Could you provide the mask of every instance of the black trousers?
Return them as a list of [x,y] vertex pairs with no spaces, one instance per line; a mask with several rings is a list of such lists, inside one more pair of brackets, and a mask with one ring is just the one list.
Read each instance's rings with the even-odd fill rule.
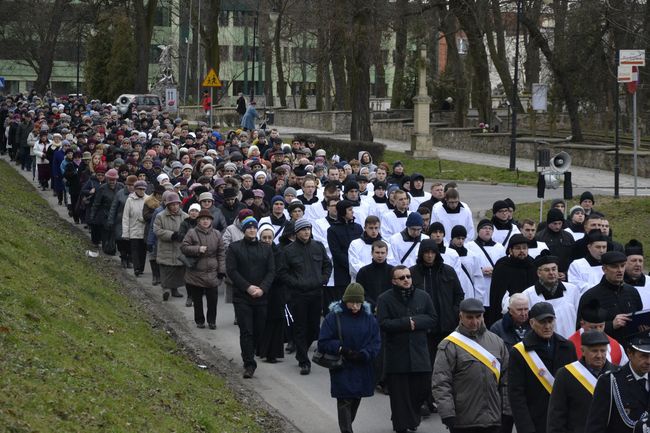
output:
[[240,345],[241,353],[245,368],[251,367],[256,368],[257,364],[254,358],[258,345],[261,340],[265,326],[267,311],[267,305],[253,305],[239,302],[234,304],[236,320],[240,330]]
[[323,288],[322,295],[322,316],[325,317],[329,312],[329,305],[333,302],[341,300],[341,299],[346,287],[336,286],[327,286]]
[[425,373],[402,373],[398,374],[390,373],[386,374],[385,382],[388,387],[390,395],[391,418],[393,426],[393,430],[397,431],[410,429],[415,430],[419,425],[421,420],[420,411],[422,404],[426,401],[431,389],[431,372]]
[[145,267],[146,259],[146,245],[144,239],[130,239],[130,251],[131,259],[133,266],[134,272],[143,272]]
[[318,338],[321,312],[321,299],[318,297],[300,297],[292,300],[291,311],[294,319],[293,330],[294,343],[296,348],[296,359],[300,365],[311,365],[308,355],[308,351],[312,343]]
[[338,418],[339,426],[341,433],[353,433],[352,424],[355,419],[361,400],[360,398],[342,399],[338,398],[337,401],[337,406]]
[[89,224],[89,226],[91,234],[91,242],[98,247],[102,239],[102,226],[94,224]]
[[[201,324],[205,323],[207,315],[207,322],[210,324],[216,324],[218,297],[218,291],[217,287],[209,288],[193,285],[186,283],[185,287],[192,298],[194,310],[194,319],[196,324]],[[207,310],[204,316],[203,301],[204,295],[206,299],[206,306]]]
[[500,426],[493,426],[489,427],[484,427],[462,428],[452,428],[450,433],[499,433],[501,428]]
[[508,415],[502,414],[501,425],[501,427],[499,431],[502,433],[512,433],[512,432],[514,425],[514,418],[510,415]]

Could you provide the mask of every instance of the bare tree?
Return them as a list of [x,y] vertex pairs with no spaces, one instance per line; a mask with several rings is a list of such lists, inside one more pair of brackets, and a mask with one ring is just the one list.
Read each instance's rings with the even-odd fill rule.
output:
[[137,50],[136,63],[135,91],[139,93],[147,93],[149,86],[149,76],[150,48],[153,32],[155,14],[158,3],[158,0],[132,0],[132,5],[134,9],[133,17],[135,30],[135,38]]

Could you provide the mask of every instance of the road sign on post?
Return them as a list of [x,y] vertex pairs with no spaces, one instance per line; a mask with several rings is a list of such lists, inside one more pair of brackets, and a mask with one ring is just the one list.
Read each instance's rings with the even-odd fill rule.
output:
[[630,65],[619,65],[618,67],[617,80],[620,83],[628,83],[633,81],[633,67]]
[[619,50],[619,65],[641,66],[645,66],[645,50]]
[[634,196],[637,196],[637,164],[638,142],[637,113],[637,88],[639,77],[639,72],[638,68],[645,65],[645,50],[619,50],[618,82],[626,82],[627,91],[632,94],[633,104],[633,160],[634,184]]
[[209,72],[204,79],[202,85],[204,87],[210,87],[210,123],[212,127],[213,123],[213,110],[212,105],[214,100],[213,93],[213,89],[216,87],[221,87],[222,84],[214,68],[210,68]]

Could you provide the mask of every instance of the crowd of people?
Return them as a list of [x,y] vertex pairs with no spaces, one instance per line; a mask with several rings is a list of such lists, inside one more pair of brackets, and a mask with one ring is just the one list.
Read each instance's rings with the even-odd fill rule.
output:
[[331,395],[336,398],[341,432],[350,432],[361,399],[379,390],[390,396],[392,428],[398,432],[416,431],[422,417],[436,411],[451,432],[545,432],[619,432],[647,419],[649,396],[647,380],[650,363],[650,337],[639,330],[632,314],[650,307],[650,281],[644,273],[643,244],[633,239],[622,244],[614,240],[608,218],[595,209],[595,196],[585,191],[574,206],[562,199],[554,200],[542,224],[528,219],[517,221],[515,203],[508,199],[494,201],[491,218],[474,223],[472,212],[455,183],[433,182],[427,192],[422,174],[406,174],[402,162],[377,162],[366,150],[347,161],[318,147],[315,140],[283,138],[278,130],[246,127],[226,131],[170,117],[169,112],[143,111],[120,115],[112,104],[76,99],[41,98],[34,94],[6,97],[0,104],[0,151],[26,171],[43,191],[51,191],[75,223],[89,228],[92,243],[109,255],[119,254],[122,266],[140,278],[149,262],[153,285],[161,287],[161,299],[182,298],[193,309],[196,327],[215,330],[219,287],[225,291],[225,302],[233,304],[239,332],[244,378],[253,378],[259,358],[270,364],[294,352],[300,375],[311,374],[310,348],[316,340],[318,351],[344,359],[339,369],[331,370]]

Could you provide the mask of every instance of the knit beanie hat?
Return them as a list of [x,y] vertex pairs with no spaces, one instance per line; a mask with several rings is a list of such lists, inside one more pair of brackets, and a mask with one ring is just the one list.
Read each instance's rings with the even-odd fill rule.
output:
[[593,195],[590,191],[586,191],[582,193],[580,197],[580,203],[581,203],[585,200],[591,200],[595,205],[595,200]]
[[551,223],[560,221],[564,221],[564,215],[562,211],[556,208],[553,208],[548,211],[547,216],[547,224],[551,224]]
[[433,233],[439,231],[443,233],[444,235],[446,232],[444,226],[441,222],[434,222],[430,224],[429,229],[429,233]]
[[251,216],[247,216],[242,222],[241,220],[240,226],[243,231],[244,231],[250,227],[254,227],[257,228],[258,226],[257,220],[253,217]]
[[643,255],[643,245],[639,241],[635,239],[631,239],[625,246],[624,249],[626,256],[635,255]]
[[479,230],[484,227],[487,226],[495,227],[494,226],[494,224],[488,219],[483,219],[478,223],[477,228],[477,230]]
[[356,303],[363,303],[365,300],[364,289],[362,285],[358,283],[354,282],[348,285],[342,297],[342,301],[345,303],[349,302]]
[[577,205],[575,206],[574,206],[570,209],[569,218],[573,217],[575,213],[580,212],[582,212],[584,215],[584,208],[578,205]]
[[424,222],[422,217],[419,213],[415,212],[412,212],[412,213],[408,215],[406,222],[406,227],[422,227]]
[[304,218],[301,218],[294,222],[294,233],[298,233],[301,230],[305,228],[311,228],[312,224],[308,220]]
[[451,235],[451,239],[458,237],[467,237],[467,230],[464,226],[460,225],[457,225],[452,228]]
[[492,207],[492,213],[495,214],[500,210],[503,209],[508,209],[509,207],[508,203],[506,201],[502,200],[499,200],[495,201]]

